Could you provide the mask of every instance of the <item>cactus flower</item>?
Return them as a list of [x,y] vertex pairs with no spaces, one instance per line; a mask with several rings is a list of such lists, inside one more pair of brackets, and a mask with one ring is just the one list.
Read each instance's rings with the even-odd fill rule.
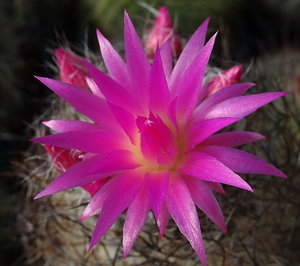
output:
[[222,184],[233,186],[246,190],[253,191],[249,184],[236,173],[254,173],[286,177],[281,171],[258,157],[233,147],[265,138],[257,133],[238,131],[218,133],[219,130],[243,118],[266,104],[283,96],[286,92],[272,92],[243,96],[243,94],[255,84],[249,83],[236,84],[225,87],[199,102],[203,95],[202,84],[208,62],[215,40],[216,34],[205,44],[205,37],[208,19],[199,27],[186,45],[174,67],[171,55],[171,44],[167,41],[156,51],[151,65],[129,17],[125,12],[125,62],[105,37],[98,30],[97,34],[104,62],[108,71],[107,75],[86,61],[86,67],[97,86],[98,91],[92,93],[70,84],[42,77],[37,78],[92,122],[73,120],[51,120],[44,124],[59,133],[34,139],[37,142],[69,149],[75,149],[84,153],[83,160],[70,167],[35,197],[38,198],[105,179],[105,183],[94,196],[86,207],[81,219],[86,219],[94,215],[99,215],[91,241],[90,249],[98,242],[123,211],[127,210],[123,233],[123,252],[126,257],[142,229],[150,210],[152,210],[162,237],[171,216],[182,233],[188,240],[202,261],[206,266],[205,251],[197,211],[197,207],[226,232],[224,220],[220,207],[211,190],[224,193]]

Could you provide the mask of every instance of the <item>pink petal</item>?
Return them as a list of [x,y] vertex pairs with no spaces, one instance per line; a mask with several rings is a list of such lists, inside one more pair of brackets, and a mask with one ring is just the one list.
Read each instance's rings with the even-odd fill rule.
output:
[[220,207],[215,197],[211,191],[210,191],[206,185],[206,183],[196,178],[190,177],[186,177],[185,180],[187,186],[191,194],[193,200],[198,207],[215,223],[225,232],[226,232],[226,226],[224,222],[224,218]]
[[176,131],[179,135],[179,127],[176,115],[177,103],[177,97],[175,97],[173,101],[169,104],[168,109],[168,113],[167,113],[169,121],[170,121],[172,126],[173,126],[173,130],[177,130]]
[[101,178],[107,177],[107,173],[99,173],[99,175],[82,178],[83,175],[89,170],[91,166],[98,163],[102,161],[102,156],[96,156],[81,162],[77,163],[69,168],[68,170],[59,176],[46,187],[42,192],[38,194],[35,198],[36,199],[40,198],[44,196],[53,194],[69,189],[87,184]]
[[149,88],[149,108],[153,114],[165,114],[169,103],[170,103],[170,94],[163,68],[162,61],[160,54],[160,50],[158,48],[155,55],[150,73]]
[[198,99],[198,105],[206,98],[208,91],[211,85],[211,82],[208,83],[204,85],[202,85],[202,87],[200,89]]
[[115,172],[123,170],[132,169],[136,168],[141,165],[137,163],[133,160],[134,156],[133,153],[127,150],[116,150],[103,158],[100,163],[94,165],[90,167],[90,169],[84,174],[87,175],[92,175],[104,172]]
[[206,120],[200,120],[200,121],[189,128],[186,134],[186,139],[188,144],[186,148],[186,152],[189,151],[202,141],[221,129],[241,119],[239,118],[227,118],[222,117],[224,118],[218,118]]
[[170,129],[163,121],[158,115],[156,118],[156,126],[155,130],[157,133],[157,140],[165,153],[169,152],[172,148],[173,149],[176,144],[176,140],[174,136],[174,135]]
[[121,126],[129,138],[132,144],[134,145],[138,144],[135,142],[137,141],[136,138],[137,133],[136,120],[132,114],[126,110],[125,110],[119,106],[114,105],[109,103],[111,110],[118,122]]
[[59,96],[73,106],[76,110],[89,118],[101,126],[112,129],[120,129],[119,125],[112,114],[105,100],[98,97],[87,91],[69,84],[46,78],[38,77],[36,78],[43,83]]
[[140,135],[141,140],[140,145],[142,153],[144,157],[147,161],[151,163],[156,164],[158,154],[162,154],[163,152],[161,149],[160,145],[150,136],[145,132],[141,132]]
[[191,114],[194,110],[196,105],[198,102],[199,93],[208,62],[214,43],[216,37],[216,33],[203,48],[191,63],[184,73],[180,81],[176,85],[175,83],[176,88],[169,87],[173,96],[178,96],[177,105],[177,113],[182,120],[188,119]]
[[128,254],[141,231],[147,219],[150,208],[148,197],[147,193],[143,187],[128,208],[125,222],[123,232],[123,237],[124,259]]
[[124,17],[125,28],[125,32],[124,36],[125,42],[125,46],[126,60],[128,68],[128,73],[131,83],[133,91],[132,92],[136,97],[137,101],[144,107],[148,102],[148,84],[150,68],[150,65],[148,61],[148,58],[140,41],[140,40],[126,11]]
[[103,99],[105,99],[105,97],[102,92],[101,92],[96,84],[92,78],[90,78],[86,77],[86,81],[88,85],[91,92],[95,95]]
[[202,148],[199,150],[211,156],[212,156],[225,165],[233,171],[241,173],[252,173],[270,175],[282,177],[286,177],[284,174],[272,165],[266,162],[260,158],[246,152],[232,148],[216,146],[207,146]]
[[204,117],[204,115],[209,108],[211,108],[220,103],[231,98],[243,95],[248,89],[255,85],[256,84],[250,83],[244,83],[240,84],[236,84],[228,86],[218,91],[203,101],[195,110],[194,114],[196,119],[198,120]]
[[160,52],[161,56],[162,63],[166,78],[168,80],[172,72],[173,66],[173,60],[171,46],[171,41],[169,38],[163,45],[161,48]]
[[97,35],[100,48],[105,65],[111,77],[120,84],[126,88],[126,89],[130,87],[130,83],[128,77],[127,66],[123,59],[121,57],[112,46],[109,41],[105,38],[99,30],[97,30]]
[[137,170],[130,170],[122,172],[119,176],[119,182],[115,184],[114,188],[110,192],[103,204],[102,210],[94,231],[92,237],[89,250],[93,247],[113,224],[121,213],[131,204],[137,195],[141,188],[143,183],[143,179],[141,175],[141,171]]
[[234,186],[241,188],[246,190],[253,191],[249,185],[238,175],[236,174],[222,163],[213,157],[206,154],[202,152],[191,152],[186,155],[184,160],[181,166],[179,166],[177,170],[181,173],[187,175],[192,176],[204,181],[217,182]]
[[169,173],[168,171],[166,172],[147,172],[145,176],[145,183],[151,207],[153,211],[156,218],[157,220],[159,215],[168,189],[169,179]]
[[78,163],[72,166],[65,172],[58,177],[43,191],[35,198],[39,198],[43,196],[53,194],[65,190],[79,186],[83,186],[96,180],[110,176],[124,170],[133,169],[140,166],[134,162],[130,161],[131,153],[128,151],[118,150],[104,157],[102,156],[95,156]]
[[90,72],[95,82],[100,90],[104,95],[107,101],[119,106],[121,106],[125,109],[133,113],[137,113],[141,112],[142,109],[138,106],[136,101],[134,97],[123,87],[118,83],[101,71],[89,63],[90,62],[85,61],[86,66]]
[[177,158],[178,153],[178,149],[175,145],[169,152],[157,155],[157,164],[164,166],[168,168],[172,168]]
[[76,120],[49,120],[51,121],[47,121],[41,122],[45,125],[55,131],[60,132],[58,133],[74,131],[89,130],[97,130],[101,129],[101,127],[97,125],[87,122]]
[[207,187],[223,195],[227,195],[226,194],[221,184],[219,183],[206,181],[202,181],[207,185]]
[[252,132],[242,131],[234,131],[230,132],[226,132],[213,135],[206,139],[200,143],[200,146],[221,146],[232,147],[241,145],[253,142],[261,139],[265,139],[265,137],[260,134]]
[[118,174],[117,174],[107,181],[103,187],[96,193],[87,206],[84,211],[80,219],[80,221],[82,221],[94,215],[96,215],[100,213],[102,209],[104,203],[107,197],[114,188],[122,179],[122,175]]
[[84,152],[102,154],[106,154],[115,150],[122,148],[124,145],[124,137],[119,133],[110,130],[104,129],[97,129],[99,130],[85,131],[73,131],[55,134],[56,135],[48,135],[43,137],[32,139],[32,141],[50,145],[57,146],[69,149],[76,149]]
[[166,198],[166,204],[168,208],[170,214],[174,220],[181,232],[189,241],[193,248],[199,256],[203,264],[206,265],[205,253],[203,241],[201,233],[199,221],[195,206],[188,189],[183,179],[179,176],[171,176],[170,181],[168,192]]
[[[203,118],[208,119],[218,117],[242,117],[246,116],[255,111],[259,108],[287,94],[287,92],[270,92],[266,93],[251,95],[237,97],[226,100],[207,110],[206,114]],[[224,90],[219,90],[222,91]]]
[[206,19],[201,26],[197,29],[188,42],[182,52],[174,68],[170,78],[170,88],[175,89],[177,84],[182,80],[182,77],[186,70],[197,55],[201,49],[202,49],[205,41],[207,28],[210,19]]
[[166,205],[165,202],[162,205],[159,215],[157,219],[157,224],[159,228],[160,233],[160,237],[162,237],[164,234],[165,230],[167,227],[169,219],[169,213]]

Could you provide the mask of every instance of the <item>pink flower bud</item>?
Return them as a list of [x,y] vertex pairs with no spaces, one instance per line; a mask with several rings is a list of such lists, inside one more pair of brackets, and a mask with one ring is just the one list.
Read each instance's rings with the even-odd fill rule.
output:
[[149,57],[153,59],[157,45],[160,47],[164,44],[167,39],[171,38],[171,42],[172,52],[174,57],[178,57],[182,50],[182,43],[180,37],[176,32],[173,25],[170,15],[166,6],[160,7],[158,15],[156,19],[153,27],[145,42],[145,49]]
[[57,63],[59,70],[59,76],[61,81],[89,90],[89,89],[88,85],[86,81],[86,77],[90,77],[90,75],[84,64],[81,57],[78,56],[72,52],[64,50],[65,49],[56,49],[55,52]]
[[61,173],[65,172],[66,170],[75,164],[81,161],[83,160],[79,157],[79,156],[83,154],[83,153],[76,150],[73,150],[59,147],[50,145],[44,145],[46,152],[50,155],[53,160],[53,164],[56,170]]
[[93,181],[93,182],[86,185],[81,186],[83,189],[90,193],[91,197],[93,197],[100,189],[101,188],[107,183],[108,180],[109,182],[110,177],[106,177],[106,178],[99,179],[95,181]]
[[210,83],[206,97],[207,97],[221,89],[227,86],[242,82],[241,81],[242,73],[243,70],[242,67],[243,66],[237,65],[225,71],[216,77],[211,80]]
[[[50,145],[44,145],[46,152],[50,155],[53,160],[53,164],[56,170],[61,173],[65,172],[66,170],[75,164],[81,161],[82,161],[80,155],[85,154],[77,150],[72,149],[68,149]],[[109,177],[107,178],[100,179],[86,185],[82,186],[83,189],[90,193],[90,194],[92,198],[107,181],[108,181]]]

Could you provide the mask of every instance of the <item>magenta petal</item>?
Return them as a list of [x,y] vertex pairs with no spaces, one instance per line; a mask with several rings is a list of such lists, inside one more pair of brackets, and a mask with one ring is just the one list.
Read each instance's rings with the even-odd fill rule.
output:
[[125,43],[126,61],[128,68],[128,73],[131,83],[133,91],[132,92],[136,97],[138,102],[143,106],[148,105],[148,82],[149,78],[150,66],[148,59],[140,40],[137,34],[127,13],[125,11],[124,19],[125,27],[125,31],[124,35]]
[[157,224],[159,228],[160,233],[160,237],[162,237],[164,234],[165,230],[167,227],[169,219],[169,213],[166,205],[165,202],[162,205],[159,215],[157,219]]
[[141,171],[137,170],[130,170],[122,172],[118,177],[120,181],[115,184],[114,188],[110,192],[105,201],[103,205],[102,210],[91,239],[90,250],[100,239],[113,224],[121,213],[132,203],[135,198],[142,187],[143,179],[141,175]]
[[221,117],[223,118],[218,118],[206,120],[200,120],[200,121],[189,128],[186,134],[186,140],[189,141],[187,146],[185,151],[189,151],[202,141],[221,129],[241,119],[239,118],[227,118]]
[[104,157],[103,158],[99,163],[92,166],[85,174],[86,176],[104,172],[115,172],[124,170],[137,168],[140,165],[136,163],[133,159],[133,153],[127,150],[115,150],[115,151]]
[[100,48],[105,65],[111,77],[120,84],[126,88],[130,87],[130,83],[128,79],[127,66],[123,59],[121,57],[117,52],[112,46],[109,41],[105,38],[99,30],[97,30],[97,35]]
[[173,130],[176,130],[178,134],[179,132],[179,127],[178,122],[176,116],[177,101],[177,97],[175,97],[173,101],[169,104],[168,109],[168,118],[173,126],[174,127]]
[[151,139],[157,143],[159,147],[163,152],[164,153],[168,153],[176,144],[176,140],[171,130],[166,125],[159,116],[155,117],[151,114],[148,119],[142,117],[138,117],[137,121],[140,132],[143,132],[147,134]]
[[86,77],[86,82],[91,92],[95,95],[103,99],[105,99],[105,97],[101,91],[99,89],[97,85],[92,78]]
[[191,194],[193,200],[198,207],[215,223],[225,232],[226,232],[226,226],[224,222],[224,218],[220,207],[215,197],[211,191],[208,188],[204,182],[196,178],[192,177],[186,177],[185,180],[187,186]]
[[178,84],[187,68],[188,68],[191,62],[192,62],[199,52],[203,47],[205,41],[207,28],[210,19],[206,19],[200,27],[196,30],[183,50],[174,68],[170,78],[170,83],[172,88],[175,89],[176,84]]
[[101,129],[101,127],[97,125],[87,122],[76,120],[49,120],[51,121],[46,121],[42,122],[42,123],[50,128],[55,131],[59,132],[59,133],[72,131],[91,130],[97,130]]
[[252,95],[242,96],[237,97],[226,100],[209,109],[204,117],[206,119],[218,117],[242,117],[246,116],[255,111],[259,108],[287,94],[287,92],[271,92],[267,93],[257,94]]
[[107,101],[119,106],[121,106],[125,109],[133,113],[137,113],[141,111],[141,108],[138,107],[135,98],[121,85],[101,71],[89,63],[90,62],[85,61],[86,66],[94,80],[100,90],[104,95]]
[[146,133],[145,132],[141,132],[141,140],[140,147],[143,155],[146,160],[155,164],[157,159],[157,155],[162,153],[162,151],[160,145],[150,136]]
[[239,150],[231,148],[226,147],[214,146],[207,146],[202,148],[199,150],[211,156],[212,156],[225,165],[233,171],[241,173],[253,173],[260,174],[277,176],[282,177],[286,177],[283,173],[272,165],[266,162],[260,158],[249,153]]
[[250,83],[244,83],[240,84],[236,84],[228,86],[218,91],[209,97],[207,98],[201,103],[199,105],[195,110],[194,115],[197,120],[203,118],[206,113],[207,110],[224,101],[232,98],[235,97],[243,95],[248,89],[255,85],[256,84]]
[[170,102],[170,94],[168,86],[164,72],[161,58],[159,49],[156,49],[156,53],[153,62],[152,67],[150,72],[149,89],[149,108],[154,115],[159,114],[165,114],[168,106]]
[[178,149],[175,145],[169,152],[163,154],[159,154],[157,157],[157,163],[162,166],[169,167],[173,167],[174,163],[176,160],[178,153]]
[[226,195],[226,194],[221,184],[220,183],[205,181],[203,181],[208,187],[209,188],[221,194]]
[[202,152],[189,152],[185,157],[184,161],[181,166],[177,169],[180,173],[198,178],[204,181],[217,182],[234,186],[241,188],[246,190],[253,191],[249,185],[238,175],[236,174],[222,163],[213,157],[206,154]]
[[114,188],[117,183],[119,182],[119,175],[115,175],[96,193],[87,206],[84,211],[81,218],[80,217],[80,221],[82,221],[94,215],[96,215],[100,213],[102,209],[104,203],[107,197]]
[[252,132],[242,131],[233,131],[231,132],[226,132],[213,135],[201,142],[200,146],[221,146],[232,147],[241,145],[253,142],[261,139],[265,139],[265,137],[260,134]]
[[168,189],[169,179],[169,172],[147,172],[145,176],[145,182],[146,188],[149,198],[150,204],[156,218],[157,220],[159,215]]
[[161,48],[160,52],[161,56],[162,64],[167,81],[170,76],[172,72],[173,64],[173,60],[171,46],[171,39],[169,38],[163,45]]
[[109,105],[111,109],[112,112],[123,129],[125,133],[126,133],[130,140],[133,145],[136,145],[136,137],[137,133],[136,120],[132,114],[126,110],[125,110],[119,106],[114,105],[109,103]]
[[150,208],[148,197],[147,193],[143,187],[128,208],[125,222],[123,232],[123,247],[124,259],[128,254],[141,231],[147,219]]
[[32,139],[33,141],[41,143],[65,148],[70,149],[76,149],[85,152],[101,154],[106,154],[122,147],[124,140],[125,135],[109,130],[105,129],[98,129],[100,130],[86,131],[73,131],[55,134],[56,135],[48,135],[43,137]]
[[170,181],[168,192],[166,198],[166,204],[170,214],[174,220],[181,232],[189,241],[193,248],[197,253],[201,259],[203,264],[206,265],[205,253],[203,241],[201,233],[199,221],[194,202],[191,197],[190,193],[182,177],[178,176],[171,176]]
[[[199,53],[191,63],[184,73],[180,81],[176,84],[169,86],[173,96],[178,96],[177,105],[177,113],[181,119],[185,120],[189,118],[195,107],[198,102],[199,93],[208,62],[214,43],[216,37],[216,33],[201,50]],[[176,88],[171,87],[176,85]]]
[[100,173],[97,175],[87,177],[83,178],[82,177],[93,165],[98,163],[102,161],[102,156],[96,156],[91,158],[84,161],[78,163],[70,167],[67,171],[60,175],[53,181],[40,193],[34,198],[37,199],[47,195],[49,195],[63,191],[69,189],[87,184],[92,182],[98,179],[105,177],[111,173]]
[[115,129],[120,129],[120,128],[114,117],[111,112],[105,100],[102,99],[85,90],[69,84],[47,78],[38,77],[36,78],[43,83],[59,96],[73,106],[76,110],[89,118],[101,126],[106,128]]

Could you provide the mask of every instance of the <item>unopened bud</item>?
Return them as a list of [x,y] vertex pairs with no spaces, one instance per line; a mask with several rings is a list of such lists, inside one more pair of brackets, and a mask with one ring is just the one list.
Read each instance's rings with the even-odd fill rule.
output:
[[243,72],[242,66],[238,65],[237,65],[225,71],[216,77],[211,80],[210,83],[208,90],[207,97],[221,89],[227,86],[242,82],[241,81],[242,75],[242,70]]
[[160,47],[171,37],[171,44],[172,52],[174,57],[178,57],[182,50],[182,44],[180,36],[177,34],[172,22],[170,15],[166,6],[160,7],[158,15],[155,21],[154,25],[145,42],[145,49],[149,57],[153,59],[157,45]]
[[59,77],[61,81],[89,90],[89,89],[88,85],[86,81],[86,77],[90,77],[90,75],[81,57],[77,55],[72,52],[62,49],[56,49],[55,52],[57,63],[59,70]]

